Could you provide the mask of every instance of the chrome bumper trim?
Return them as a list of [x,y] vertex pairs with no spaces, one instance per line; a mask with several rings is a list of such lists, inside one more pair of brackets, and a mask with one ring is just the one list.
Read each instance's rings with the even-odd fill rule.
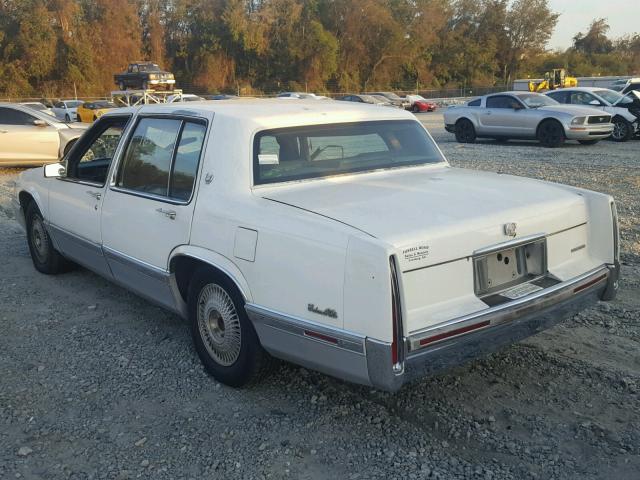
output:
[[[403,374],[395,374],[391,367],[391,344],[367,338],[366,344],[369,379],[373,386],[388,391],[396,391],[409,382],[467,362],[529,337],[553,326],[601,300],[607,300],[615,297],[619,273],[619,263],[605,265],[580,276],[521,299],[425,329],[406,339],[407,355]],[[422,348],[411,350],[411,344],[439,333],[439,329],[449,331],[488,321],[488,325],[431,343]]]
[[[460,331],[460,335],[465,335],[465,329],[470,328],[477,324],[485,322],[487,324],[477,329],[478,330],[493,327],[513,320],[536,310],[540,310],[576,295],[583,286],[594,287],[605,282],[610,274],[608,267],[600,267],[575,278],[536,292],[525,297],[489,308],[485,310],[461,317],[423,329],[407,337],[407,344],[409,353],[426,347],[424,341],[436,336],[453,332]],[[450,336],[440,341],[445,341],[455,337]],[[429,347],[439,342],[429,342]]]

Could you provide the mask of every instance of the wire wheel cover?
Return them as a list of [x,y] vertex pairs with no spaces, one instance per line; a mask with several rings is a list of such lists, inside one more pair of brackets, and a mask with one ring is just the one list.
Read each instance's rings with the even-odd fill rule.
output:
[[231,298],[223,288],[216,284],[207,284],[201,291],[198,298],[198,305],[197,318],[200,335],[209,354],[215,362],[223,366],[231,366],[239,357],[241,346],[241,324],[235,306]]

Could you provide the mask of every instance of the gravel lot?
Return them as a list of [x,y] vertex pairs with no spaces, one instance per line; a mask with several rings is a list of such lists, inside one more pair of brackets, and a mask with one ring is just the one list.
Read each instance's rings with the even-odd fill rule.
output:
[[181,478],[420,479],[424,478],[535,479],[638,479],[640,456],[640,140],[621,144],[602,142],[595,146],[571,144],[553,151],[528,142],[458,144],[442,127],[441,114],[419,115],[454,166],[497,171],[567,183],[606,192],[616,196],[621,219],[624,281],[617,301],[596,306],[564,324],[492,356],[407,387],[396,394],[380,393],[285,364],[260,384],[244,391],[222,386],[205,374],[192,348],[187,326],[182,320],[82,269],[56,277],[41,276],[32,267],[25,240],[8,208],[14,169],[0,169],[0,326],[0,478],[76,479]]

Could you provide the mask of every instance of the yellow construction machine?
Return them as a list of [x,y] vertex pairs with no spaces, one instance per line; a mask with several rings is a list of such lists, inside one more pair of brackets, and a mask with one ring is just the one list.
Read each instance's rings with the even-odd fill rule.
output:
[[529,81],[529,91],[534,92],[539,92],[549,90],[554,90],[560,88],[576,87],[578,84],[577,78],[567,75],[566,71],[564,68],[554,69],[545,73],[543,81]]

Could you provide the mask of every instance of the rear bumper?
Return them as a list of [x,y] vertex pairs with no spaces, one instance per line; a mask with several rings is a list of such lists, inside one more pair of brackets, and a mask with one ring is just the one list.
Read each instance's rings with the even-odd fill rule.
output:
[[405,339],[405,360],[400,372],[393,372],[390,344],[370,339],[366,340],[367,364],[370,384],[384,390],[395,391],[409,382],[466,362],[479,356],[487,354],[549,328],[570,317],[600,300],[612,300],[618,287],[619,267],[618,263],[602,267],[580,276],[519,300],[496,306],[475,314],[449,321],[421,331]]

